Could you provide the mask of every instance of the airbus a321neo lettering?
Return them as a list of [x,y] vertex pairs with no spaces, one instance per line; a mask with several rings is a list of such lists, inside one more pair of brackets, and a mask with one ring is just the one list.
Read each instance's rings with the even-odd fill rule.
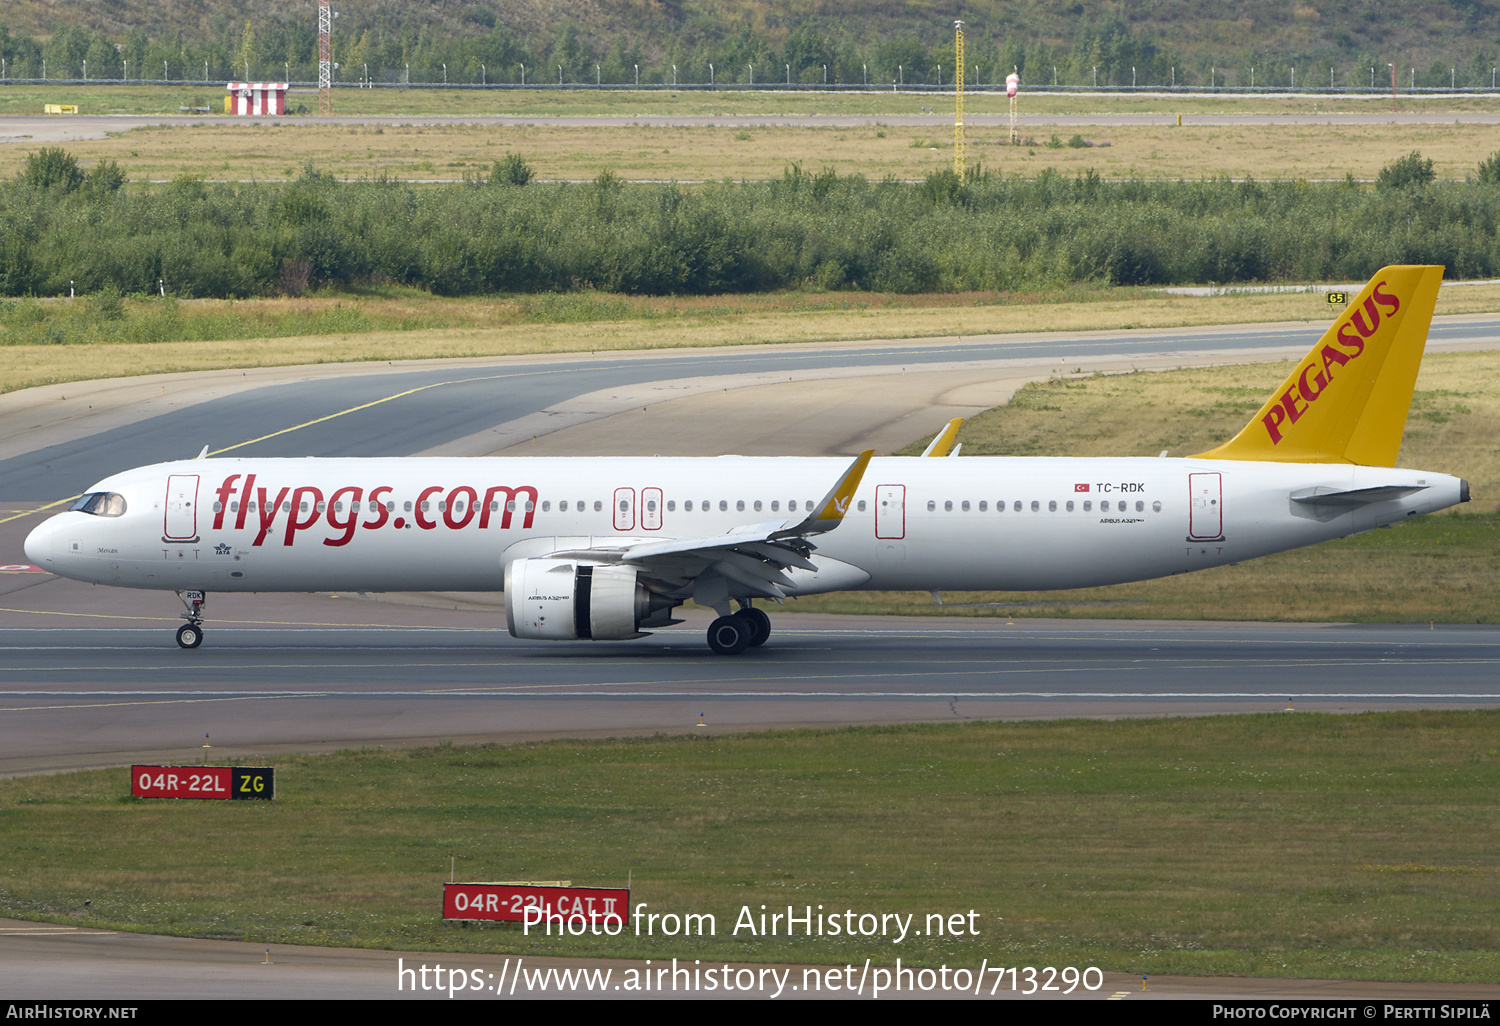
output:
[[767,641],[771,622],[757,602],[847,589],[994,590],[1066,589],[1142,580],[1240,561],[1400,522],[1469,500],[1467,482],[1442,473],[1394,468],[1443,268],[1396,265],[1381,269],[1233,440],[1188,458],[946,458],[956,422],[919,458],[701,458],[408,458],[318,459],[205,458],[154,465],[111,476],[29,534],[25,550],[32,561],[57,574],[97,584],[176,590],[186,605],[177,643],[195,649],[203,638],[204,595],[211,591],[313,591],[504,590],[510,634],[523,639],[632,639],[679,622],[672,613],[690,599],[719,613],[707,632],[713,652],[733,655]]

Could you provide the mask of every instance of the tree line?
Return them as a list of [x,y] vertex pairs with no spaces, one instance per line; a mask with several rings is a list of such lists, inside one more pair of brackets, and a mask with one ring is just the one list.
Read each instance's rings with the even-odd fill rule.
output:
[[488,175],[449,185],[419,185],[387,180],[340,182],[310,166],[292,183],[209,184],[187,176],[167,185],[132,184],[112,161],[85,172],[61,149],[33,153],[21,175],[0,187],[0,294],[16,297],[96,293],[214,297],[297,294],[309,288],[394,283],[448,295],[593,289],[636,294],[702,294],[797,289],[927,292],[1041,290],[1079,281],[1137,285],[1217,282],[1362,280],[1386,263],[1441,263],[1453,278],[1500,278],[1500,153],[1464,182],[1434,180],[1431,163],[1414,153],[1388,166],[1377,185],[1294,181],[1106,181],[1091,171],[1072,178],[1050,171],[1028,179],[974,171],[963,180],[947,169],[917,184],[790,168],[777,180],[699,186],[624,184],[607,170],[589,184],[539,184],[518,155],[496,163]]
[[[801,23],[776,42],[765,32],[696,26],[590,40],[573,24],[517,32],[482,4],[474,4],[457,25],[436,24],[424,17],[400,17],[395,7],[351,14],[337,22],[333,40],[337,82],[484,84],[717,84],[952,85],[956,59],[952,32],[920,37],[896,30],[864,36],[810,22]],[[1107,20],[1080,28],[1069,42],[1049,41],[1028,33],[972,30],[964,52],[967,83],[995,85],[1015,70],[1028,86],[1220,86],[1382,88],[1388,84],[1387,56],[1353,42],[1312,51],[1272,52],[1250,46],[1180,50],[1137,33],[1125,21]],[[232,21],[221,16],[210,33],[132,31],[116,36],[82,25],[60,28],[44,40],[13,33],[0,22],[0,54],[6,79],[50,79],[212,81],[239,79],[317,81],[317,37],[313,18]],[[1404,58],[1397,63],[1401,87],[1489,88],[1495,80],[1496,47],[1482,43],[1453,44],[1451,54],[1409,68]]]

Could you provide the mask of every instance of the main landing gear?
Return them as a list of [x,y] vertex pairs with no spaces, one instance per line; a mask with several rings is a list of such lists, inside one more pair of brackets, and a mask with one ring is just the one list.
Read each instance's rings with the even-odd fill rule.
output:
[[747,602],[735,613],[718,617],[709,627],[707,638],[709,646],[714,653],[722,655],[736,655],[751,647],[757,647],[765,643],[771,632],[770,618],[763,611],[752,607]]
[[201,645],[204,636],[202,611],[206,601],[205,593],[201,591],[181,591],[177,593],[186,610],[181,616],[188,622],[179,627],[176,633],[177,644],[184,649],[195,649]]

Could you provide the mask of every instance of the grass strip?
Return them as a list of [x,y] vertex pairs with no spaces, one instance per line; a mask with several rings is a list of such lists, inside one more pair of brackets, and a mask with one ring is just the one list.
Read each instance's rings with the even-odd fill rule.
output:
[[[232,182],[295,180],[308,160],[339,179],[387,178],[419,182],[455,182],[488,175],[494,162],[513,152],[523,155],[542,181],[589,181],[606,171],[626,181],[724,182],[780,178],[789,164],[848,175],[916,181],[953,166],[952,127],[928,124],[832,126],[772,125],[749,127],[525,123],[508,125],[436,124],[334,125],[289,119],[228,124],[172,124],[113,132],[108,138],[71,140],[65,147],[86,165],[114,159],[134,182],[166,182],[185,176]],[[1382,167],[1415,149],[1433,160],[1438,179],[1474,178],[1479,164],[1496,151],[1493,125],[1445,123],[1399,123],[1334,127],[1319,124],[1211,125],[1189,121],[1183,126],[1029,124],[1011,146],[1007,128],[970,123],[966,145],[967,161],[1007,176],[1032,177],[1050,169],[1069,178],[1092,172],[1107,180],[1239,178],[1373,181]],[[31,153],[50,143],[23,138],[0,152],[0,177],[19,173]]]
[[[1492,799],[1500,780],[1500,711],[1335,715],[1279,713],[1202,718],[933,725],[527,744],[262,759],[279,769],[275,804],[133,800],[125,769],[0,781],[0,912],[87,926],[255,941],[534,954],[856,963],[866,958],[921,964],[1091,965],[1135,973],[1235,974],[1392,980],[1490,981],[1500,975],[1500,829]],[[715,914],[715,937],[542,938],[513,929],[445,929],[437,909],[452,858],[460,880],[559,878],[614,887],[634,873],[634,896],[653,911]],[[831,911],[980,914],[978,938],[911,937],[899,946],[872,939],[734,936],[740,907]]]

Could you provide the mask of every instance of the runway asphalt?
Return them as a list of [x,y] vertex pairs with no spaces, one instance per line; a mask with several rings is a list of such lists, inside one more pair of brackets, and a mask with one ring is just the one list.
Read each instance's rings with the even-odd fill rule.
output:
[[[177,650],[168,620],[124,626],[10,613],[0,639],[0,774],[200,756],[204,735],[210,735],[215,758],[242,759],[270,753],[439,741],[473,742],[569,735],[603,736],[660,731],[738,731],[776,726],[1054,717],[1478,707],[1500,703],[1500,629],[1468,628],[1221,625],[1145,623],[963,621],[779,615],[769,644],[734,660],[713,656],[702,642],[706,619],[630,644],[549,644],[512,640],[491,612],[423,609],[311,597],[254,596],[216,599],[229,610],[199,651]],[[299,609],[322,621],[303,625],[291,620]]]

